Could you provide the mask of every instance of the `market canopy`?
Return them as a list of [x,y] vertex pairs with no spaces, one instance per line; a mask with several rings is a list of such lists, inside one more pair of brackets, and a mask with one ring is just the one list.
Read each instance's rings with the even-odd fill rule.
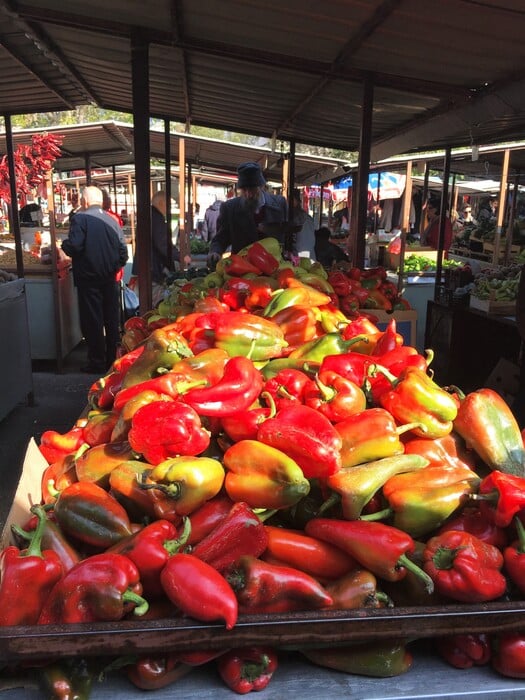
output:
[[520,137],[525,123],[525,44],[523,37],[525,10],[522,0],[440,0],[439,4],[412,0],[350,0],[308,4],[301,0],[282,0],[278,3],[262,3],[239,0],[179,0],[90,2],[54,0],[0,0],[0,108],[4,114],[66,109],[91,102],[108,109],[133,112],[132,62],[138,52],[149,57],[149,112],[153,116],[185,123],[249,133],[276,139],[356,151],[360,144],[363,83],[373,83],[372,160],[415,149],[492,142]]

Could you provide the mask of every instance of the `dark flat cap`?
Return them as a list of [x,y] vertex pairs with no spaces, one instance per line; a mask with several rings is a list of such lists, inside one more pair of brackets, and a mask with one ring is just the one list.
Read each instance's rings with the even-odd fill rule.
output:
[[238,174],[238,188],[247,188],[260,187],[265,185],[266,181],[263,175],[260,165],[254,162],[247,162],[239,166],[237,170]]

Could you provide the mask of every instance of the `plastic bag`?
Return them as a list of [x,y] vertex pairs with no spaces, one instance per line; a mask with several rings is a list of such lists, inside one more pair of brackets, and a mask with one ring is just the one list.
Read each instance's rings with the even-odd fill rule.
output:
[[123,291],[124,313],[126,319],[135,316],[139,315],[139,300],[137,295],[128,285],[124,285]]

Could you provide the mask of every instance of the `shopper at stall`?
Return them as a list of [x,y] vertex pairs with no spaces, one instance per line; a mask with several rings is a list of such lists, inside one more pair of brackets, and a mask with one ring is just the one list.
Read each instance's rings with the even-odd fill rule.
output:
[[217,222],[222,202],[221,200],[215,200],[206,210],[203,222],[202,231],[202,237],[204,241],[211,242],[215,236],[217,231]]
[[68,236],[62,243],[62,251],[71,258],[74,283],[77,289],[81,330],[87,345],[88,366],[82,367],[82,371],[95,374],[104,374],[116,357],[117,348],[120,338],[119,332],[120,308],[119,285],[115,278],[116,274],[125,264],[128,258],[128,253],[119,225],[102,209],[103,199],[102,191],[98,187],[88,186],[82,190],[80,203],[82,208],[71,217]]
[[[171,262],[168,252],[168,237],[169,233],[166,219],[167,209],[166,191],[159,190],[151,197],[151,231],[152,239],[151,262],[152,298],[153,307],[157,305],[162,299],[164,295],[166,277],[174,268],[174,262],[180,263],[180,252],[176,246],[172,244],[172,257]],[[139,290],[137,285],[138,263],[136,256],[133,261],[132,275],[129,281],[129,287],[138,294]],[[191,261],[191,256],[185,256],[184,263],[188,265]]]
[[301,194],[299,190],[295,190],[293,194],[293,198],[292,221],[300,228],[295,235],[295,248],[298,256],[310,258],[312,260],[316,261],[315,250],[315,226],[313,218],[302,208]]
[[[427,246],[434,249],[438,249],[439,245],[440,219],[441,199],[431,197],[427,203],[426,208],[428,224],[422,234],[421,241],[423,246]],[[443,249],[446,253],[451,245],[453,237],[453,231],[451,222],[447,214],[445,220]]]
[[262,238],[269,236],[275,237],[284,247],[287,217],[287,201],[282,195],[272,195],[265,190],[266,181],[258,163],[250,162],[238,166],[238,187],[240,195],[229,199],[221,205],[217,223],[217,232],[211,243],[208,258],[208,267],[214,269],[222,254],[230,248],[233,253]]
[[341,247],[330,240],[331,232],[328,227],[322,226],[315,233],[315,251],[316,259],[324,268],[329,269],[335,264],[342,262],[350,262],[349,257]]

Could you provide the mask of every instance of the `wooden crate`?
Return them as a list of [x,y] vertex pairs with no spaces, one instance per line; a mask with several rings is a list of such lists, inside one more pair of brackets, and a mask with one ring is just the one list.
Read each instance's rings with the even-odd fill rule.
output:
[[489,314],[506,315],[511,316],[516,314],[516,301],[497,301],[493,299],[480,299],[471,295],[470,300],[470,308],[485,312]]

